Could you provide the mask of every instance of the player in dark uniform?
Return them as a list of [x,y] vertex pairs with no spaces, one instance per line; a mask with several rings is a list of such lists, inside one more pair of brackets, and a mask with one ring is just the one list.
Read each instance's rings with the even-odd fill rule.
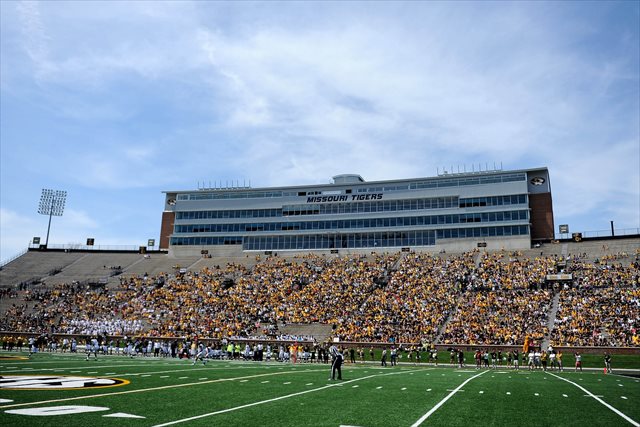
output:
[[606,373],[611,373],[611,356],[609,353],[605,352],[604,354],[605,372]]
[[331,372],[331,376],[328,380],[335,380],[336,374],[337,372],[338,380],[342,380],[341,367],[343,360],[343,355],[337,346],[334,343],[329,349],[328,353],[332,356]]

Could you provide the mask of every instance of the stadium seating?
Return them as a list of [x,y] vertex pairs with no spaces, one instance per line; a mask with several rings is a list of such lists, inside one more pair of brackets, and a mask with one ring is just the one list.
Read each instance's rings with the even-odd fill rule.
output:
[[[60,253],[30,252],[2,270],[3,283],[15,284],[22,269],[25,277],[45,277],[45,285],[31,286],[17,292],[0,295],[0,330],[30,332],[141,334],[152,336],[198,336],[219,339],[227,338],[272,339],[287,336],[304,336],[322,340],[335,337],[343,341],[463,344],[521,344],[525,336],[557,345],[594,345],[639,346],[637,331],[640,310],[638,244],[622,246],[589,243],[512,252],[502,251],[490,253],[475,251],[462,254],[401,253],[393,254],[253,256],[224,260],[205,257],[176,260],[165,255]],[[115,266],[119,274],[110,278],[114,286],[92,286],[76,279],[101,273],[111,273]],[[575,275],[572,286],[546,283],[546,276],[561,271]],[[46,275],[54,268],[61,270],[51,277]]]

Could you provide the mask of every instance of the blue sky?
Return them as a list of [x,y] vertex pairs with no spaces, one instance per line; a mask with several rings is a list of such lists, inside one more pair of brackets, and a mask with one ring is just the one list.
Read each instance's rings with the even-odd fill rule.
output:
[[26,248],[32,236],[46,236],[47,218],[36,213],[42,187],[69,191],[64,216],[53,218],[50,243],[81,243],[94,236],[97,245],[139,245],[159,235],[164,190],[193,189],[202,181],[250,180],[254,187],[328,182],[337,173],[357,173],[370,180],[433,176],[444,167],[500,163],[507,169],[549,166],[556,224],[569,224],[572,231],[607,230],[612,219],[617,228],[640,228],[640,2],[273,2],[256,3],[242,2],[0,2],[0,37],[0,259],[6,259]]

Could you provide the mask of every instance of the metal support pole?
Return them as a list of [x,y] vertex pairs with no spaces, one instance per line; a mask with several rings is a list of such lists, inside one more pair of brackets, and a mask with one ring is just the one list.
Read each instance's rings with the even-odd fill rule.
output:
[[53,210],[52,208],[50,211],[48,225],[47,235],[46,237],[45,248],[48,248],[48,242],[50,229],[52,216]]

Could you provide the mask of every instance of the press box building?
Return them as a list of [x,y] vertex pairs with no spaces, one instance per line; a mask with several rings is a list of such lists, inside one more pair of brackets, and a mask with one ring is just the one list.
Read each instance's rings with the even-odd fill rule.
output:
[[402,249],[440,251],[465,251],[481,246],[490,249],[525,249],[536,243],[553,239],[554,231],[551,190],[548,169],[544,167],[524,170],[494,170],[468,173],[442,174],[434,177],[367,182],[360,175],[348,174],[335,176],[332,183],[326,184],[262,188],[209,188],[181,191],[165,191],[165,206],[162,218],[160,247],[176,254],[193,255],[205,250],[214,255],[253,251],[337,251],[341,252],[398,250]]

